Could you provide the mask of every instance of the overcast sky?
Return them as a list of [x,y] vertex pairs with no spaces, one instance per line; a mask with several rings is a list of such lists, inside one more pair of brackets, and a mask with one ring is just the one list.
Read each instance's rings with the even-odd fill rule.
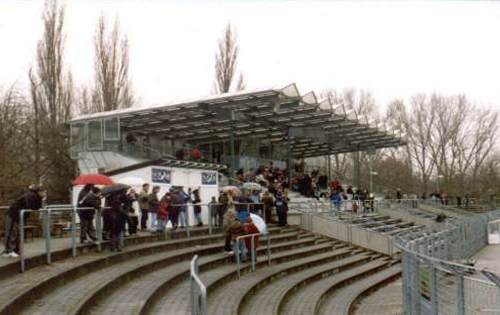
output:
[[[123,32],[128,35],[131,47],[131,77],[136,94],[144,104],[166,102],[170,100],[203,96],[211,93],[214,79],[214,57],[217,41],[228,21],[237,27],[240,47],[239,69],[244,73],[248,88],[282,85],[293,82],[297,83],[301,92],[312,90],[319,92],[327,88],[342,89],[348,87],[370,90],[381,105],[394,98],[405,98],[418,92],[464,93],[482,105],[500,109],[500,2],[423,2],[392,2],[274,1],[97,1],[69,0],[61,2],[66,5],[66,60],[72,71],[77,84],[91,82],[93,74],[93,37],[98,16],[103,12],[110,20],[119,15]],[[42,32],[41,15],[44,1],[0,0],[0,86],[8,86],[15,82],[22,87],[26,86],[28,69],[34,61],[36,43]]]

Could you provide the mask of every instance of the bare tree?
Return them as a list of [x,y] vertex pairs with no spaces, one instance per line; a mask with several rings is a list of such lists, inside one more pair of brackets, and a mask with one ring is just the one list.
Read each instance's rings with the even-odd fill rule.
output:
[[0,153],[0,185],[0,202],[6,202],[13,198],[25,185],[27,181],[27,177],[33,175],[25,169],[27,164],[26,155],[26,140],[28,135],[29,129],[26,123],[26,117],[29,111],[29,104],[19,90],[12,86],[4,91],[0,91]]
[[[214,89],[217,94],[226,93],[230,91],[237,71],[237,66],[239,51],[239,47],[237,41],[237,37],[235,29],[228,23],[224,32],[223,38],[218,41],[218,49],[215,56],[215,72],[216,78],[214,86]],[[244,78],[242,74],[240,74],[238,84],[237,82],[236,90],[243,90],[245,87]]]
[[129,45],[127,37],[120,33],[118,19],[115,20],[114,26],[110,33],[107,32],[106,20],[103,15],[99,19],[94,40],[95,54],[95,59],[94,63],[95,69],[95,84],[94,89],[89,97],[91,101],[85,110],[88,112],[108,111],[132,106],[134,99],[129,76]]
[[[351,112],[348,116],[352,119],[360,118],[366,121],[378,118],[376,103],[371,93],[368,91],[352,89],[345,89],[341,92],[334,90],[327,90],[322,93],[322,97],[329,98],[330,102],[337,105],[342,105],[346,111]],[[382,151],[377,151],[374,155],[363,152],[359,152],[351,154],[338,154],[333,156],[334,168],[335,176],[340,179],[351,180],[353,184],[358,177],[362,186],[367,187],[369,182],[370,163],[382,157]],[[336,141],[345,142],[349,142],[349,138],[344,137],[341,135],[336,137]],[[355,165],[358,160],[360,164],[359,175],[357,173]]]
[[68,144],[65,135],[64,123],[70,119],[73,100],[73,86],[71,73],[65,70],[64,63],[64,46],[65,36],[63,31],[64,23],[64,8],[59,7],[56,0],[46,1],[42,19],[44,30],[42,37],[37,46],[37,59],[36,67],[32,67],[29,72],[32,110],[32,114],[27,120],[33,128],[30,134],[31,145],[33,152],[31,164],[36,181],[46,178],[45,184],[56,193],[65,193],[66,180],[71,177],[74,170],[72,162],[69,156]]

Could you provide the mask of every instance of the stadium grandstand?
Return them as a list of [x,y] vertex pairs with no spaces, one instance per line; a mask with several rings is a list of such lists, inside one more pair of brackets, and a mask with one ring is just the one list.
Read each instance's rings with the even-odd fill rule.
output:
[[[153,222],[124,238],[119,251],[112,251],[115,245],[104,237],[106,207],[95,209],[96,241],[77,245],[77,231],[83,227],[75,216],[82,208],[78,203],[81,187],[74,189],[72,205],[47,205],[25,222],[20,214],[20,258],[0,258],[0,314],[270,314],[499,314],[500,292],[495,266],[485,268],[480,251],[487,247],[488,239],[500,238],[498,230],[500,212],[494,211],[497,206],[476,201],[474,206],[454,205],[413,198],[377,199],[332,180],[328,164],[325,174],[310,174],[316,178],[326,177],[327,195],[312,195],[306,186],[309,175],[295,165],[316,157],[405,146],[405,136],[328,100],[319,100],[313,92],[301,95],[294,83],[283,87],[231,93],[173,103],[124,109],[78,116],[69,122],[72,158],[76,161],[82,175],[98,173],[121,185],[127,181],[128,196],[148,184],[158,187],[159,195],[176,198],[182,189],[198,191],[180,204],[171,203],[170,212],[186,212],[185,226],[170,218],[166,230],[151,230]],[[248,225],[236,223],[243,213],[255,221],[260,216],[268,223],[256,232],[247,232]],[[231,216],[216,217],[221,205],[233,206],[238,219],[231,221]],[[346,195],[354,194],[340,204],[332,197],[344,188]],[[285,221],[280,213],[283,201],[287,204]],[[248,252],[245,256],[239,249],[243,243]],[[139,197],[139,216],[144,215]],[[234,247],[225,248],[230,240]]]

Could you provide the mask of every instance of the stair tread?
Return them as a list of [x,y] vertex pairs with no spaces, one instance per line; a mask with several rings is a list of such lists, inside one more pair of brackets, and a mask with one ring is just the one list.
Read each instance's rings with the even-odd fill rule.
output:
[[269,312],[269,310],[275,308],[280,300],[280,296],[290,288],[318,274],[324,273],[343,266],[357,262],[361,262],[369,257],[369,255],[363,254],[359,254],[331,262],[307,269],[306,269],[275,281],[262,288],[255,294],[251,295],[244,305],[240,310],[240,314],[264,314]]
[[[142,290],[148,286],[150,294],[154,293],[162,284],[170,280],[175,276],[183,272],[188,272],[190,265],[188,259],[180,263],[172,265],[146,274],[127,283],[127,286],[121,287],[115,290],[112,294],[115,298],[107,296],[105,301],[100,303],[97,307],[93,308],[92,312],[96,314],[101,314],[111,312],[115,312],[114,309],[119,309],[124,311],[130,308],[133,314],[137,314],[143,306],[148,296],[144,299],[143,291],[134,293],[134,289]],[[229,257],[225,254],[221,253],[201,257],[199,261],[200,266],[201,264],[225,260]],[[315,238],[309,240],[305,239],[276,243],[271,243],[271,248],[275,249],[292,245],[306,244],[307,242],[311,242]],[[264,252],[267,246],[260,246],[258,252]],[[172,274],[170,272],[171,268],[176,271]],[[270,237],[273,239],[274,237],[279,238],[279,235]],[[222,244],[218,244],[218,247],[222,248]],[[150,280],[160,278],[157,280]]]
[[211,235],[213,236],[203,235],[205,236],[194,237],[187,239],[177,239],[127,246],[122,253],[110,253],[105,251],[100,253],[92,252],[77,257],[73,259],[65,259],[53,262],[51,265],[43,265],[30,269],[23,273],[16,274],[0,281],[0,310],[4,309],[7,305],[13,302],[15,298],[35,288],[39,284],[51,279],[73,269],[83,266],[87,264],[99,262],[106,263],[106,259],[129,254],[141,250],[147,250],[157,248],[164,246],[179,244],[186,242],[194,242],[202,240],[216,240],[221,238],[221,235]]
[[[289,262],[267,267],[245,275],[242,275],[241,278],[236,281],[232,281],[213,293],[209,297],[209,313],[221,315],[226,314],[234,314],[236,311],[239,303],[245,294],[252,286],[273,275],[277,275],[282,272],[290,268],[296,267],[332,256],[340,255],[344,253],[350,253],[346,250],[335,250],[306,257],[293,260]],[[311,250],[325,246],[323,245],[315,245],[302,250],[305,254],[307,250]]]
[[344,271],[333,277],[327,277],[321,280],[315,282],[307,286],[296,292],[289,298],[285,301],[282,307],[282,314],[314,314],[316,305],[325,292],[329,290],[333,286],[345,280],[368,271],[385,265],[386,262],[379,260],[375,260],[366,264]]
[[[167,293],[161,301],[154,306],[151,312],[153,314],[162,314],[166,313],[173,314],[186,314],[190,309],[189,300],[183,299],[178,297],[189,295],[189,281],[184,281],[176,286],[175,289]],[[217,281],[231,275],[236,275],[237,270],[237,266],[234,262],[230,264],[218,267],[211,270],[203,271],[199,274],[202,281],[206,286],[208,291],[210,292],[210,287]],[[305,248],[290,250],[278,254],[272,255],[271,260],[288,256],[298,253],[304,252],[308,247]],[[268,256],[262,255],[258,259],[258,264],[262,265],[266,265]],[[250,263],[242,264],[242,268],[250,268]],[[209,298],[211,295],[209,292]]]
[[395,276],[401,272],[401,265],[397,264],[384,270],[359,281],[358,281],[351,285],[340,289],[330,298],[326,300],[319,308],[319,314],[348,314],[349,308],[353,301],[365,290],[388,278]]

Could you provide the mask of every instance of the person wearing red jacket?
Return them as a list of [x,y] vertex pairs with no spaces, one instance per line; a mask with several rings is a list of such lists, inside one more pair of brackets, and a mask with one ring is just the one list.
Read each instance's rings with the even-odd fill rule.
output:
[[202,155],[201,156],[201,151],[196,147],[194,147],[191,152],[191,158],[194,160],[200,160]]
[[172,195],[169,191],[161,198],[160,203],[158,209],[157,215],[158,223],[156,228],[156,232],[160,233],[164,232],[169,219],[169,214],[172,202]]
[[[259,234],[260,232],[253,222],[251,218],[252,217],[248,217],[246,222],[243,226],[243,228],[245,232],[245,234],[249,235],[250,234]],[[254,257],[258,256],[257,255],[257,251],[256,251],[259,245],[259,236],[255,236],[254,239],[254,245],[252,249],[251,242],[251,237],[245,238],[246,247],[250,254],[251,256],[251,251],[253,251],[255,256]]]

